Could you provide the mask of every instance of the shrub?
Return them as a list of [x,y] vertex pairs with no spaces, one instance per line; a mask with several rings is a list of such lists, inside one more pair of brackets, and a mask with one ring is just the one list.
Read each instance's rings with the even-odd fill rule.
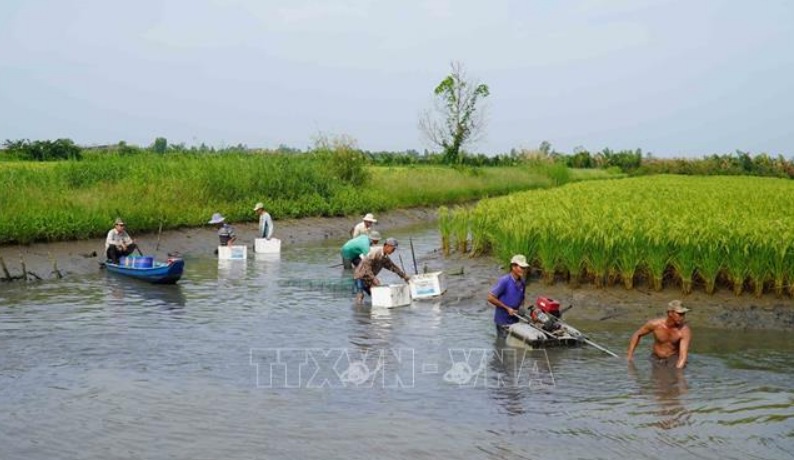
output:
[[32,141],[25,139],[14,141],[7,140],[4,145],[8,155],[16,159],[34,161],[78,160],[82,159],[81,149],[70,139],[58,139],[54,141]]

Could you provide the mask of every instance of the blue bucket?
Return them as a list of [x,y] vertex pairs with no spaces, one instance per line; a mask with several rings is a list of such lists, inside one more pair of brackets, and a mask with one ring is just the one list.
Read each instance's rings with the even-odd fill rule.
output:
[[150,256],[129,256],[120,259],[120,265],[121,265],[127,268],[152,268],[154,263],[154,257]]

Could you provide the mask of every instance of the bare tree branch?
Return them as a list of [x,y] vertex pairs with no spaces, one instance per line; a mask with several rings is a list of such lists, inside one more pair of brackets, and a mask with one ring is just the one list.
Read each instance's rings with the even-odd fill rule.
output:
[[466,74],[464,66],[458,62],[452,62],[451,67],[451,73],[437,85],[434,91],[435,95],[433,110],[424,111],[419,120],[419,129],[424,138],[433,145],[444,150],[446,161],[451,162],[459,162],[461,158],[461,152],[464,147],[471,144],[483,136],[485,129],[485,113],[483,104],[477,105],[480,100],[489,96],[489,89],[487,85],[469,79]]

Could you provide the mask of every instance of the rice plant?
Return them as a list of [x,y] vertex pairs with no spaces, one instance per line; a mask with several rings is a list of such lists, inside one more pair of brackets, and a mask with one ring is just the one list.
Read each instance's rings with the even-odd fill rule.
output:
[[529,191],[481,201],[470,213],[478,222],[471,234],[473,247],[488,248],[495,257],[506,261],[514,254],[522,253],[543,271],[545,282],[552,282],[555,273],[562,272],[575,284],[582,274],[599,287],[607,286],[620,277],[626,289],[631,289],[643,273],[651,289],[662,290],[667,280],[678,279],[685,295],[700,287],[711,295],[721,283],[739,296],[749,284],[756,296],[770,290],[781,296],[786,290],[794,296],[794,182],[772,178],[654,176],[640,178],[576,183],[553,189]]
[[457,251],[462,255],[468,253],[469,229],[469,211],[465,208],[459,206],[454,209],[451,225]]
[[450,243],[452,230],[452,225],[451,221],[452,219],[450,211],[446,206],[442,206],[437,210],[438,227],[442,243],[442,251],[444,255],[448,257],[450,255],[451,249]]

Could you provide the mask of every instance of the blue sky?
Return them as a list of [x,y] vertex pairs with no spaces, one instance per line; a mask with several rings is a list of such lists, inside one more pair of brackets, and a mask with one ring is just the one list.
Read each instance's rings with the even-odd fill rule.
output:
[[352,135],[363,149],[400,150],[426,147],[416,126],[421,112],[431,107],[433,87],[448,73],[450,61],[462,61],[470,75],[489,85],[487,136],[473,148],[486,154],[536,146],[545,139],[564,152],[581,145],[591,150],[641,148],[660,156],[689,156],[745,150],[794,156],[794,2],[779,0],[738,1],[696,0],[528,0],[504,1],[436,0],[388,2],[369,0],[140,0],[133,2],[102,0],[4,0],[0,5],[0,139],[69,137],[84,145],[125,141],[146,146],[158,135],[175,142],[275,147],[281,144],[306,148],[318,133]]

